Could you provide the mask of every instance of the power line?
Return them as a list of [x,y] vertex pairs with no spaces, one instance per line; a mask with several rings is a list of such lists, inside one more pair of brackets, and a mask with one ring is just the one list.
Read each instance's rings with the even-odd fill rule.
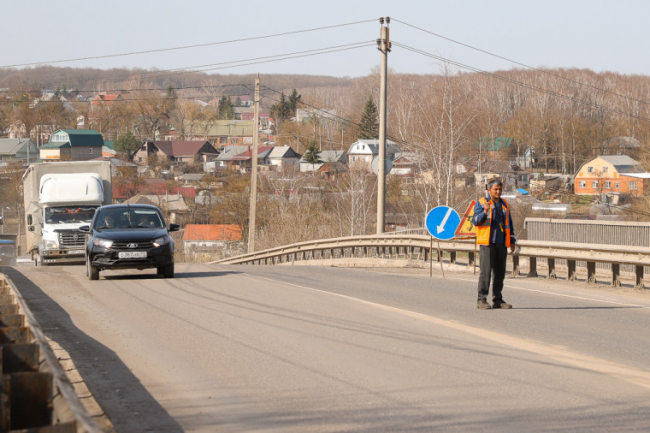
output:
[[535,85],[529,84],[494,73],[488,72],[481,69],[458,62],[415,48],[393,41],[392,44],[421,55],[428,57],[472,71],[482,74],[516,85],[548,94],[552,96],[563,98],[583,105],[590,106],[614,113],[622,115],[639,120],[650,122],[650,118],[629,113],[617,109],[609,108],[591,101],[587,101],[550,90],[545,89]]
[[294,31],[285,32],[268,35],[244,38],[230,40],[183,46],[148,50],[106,55],[92,56],[61,60],[35,62],[0,66],[0,68],[7,68],[31,66],[60,63],[64,63],[80,61],[120,57],[162,52],[166,52],[196,48],[228,44],[249,41],[265,39],[277,37],[311,32],[361,24],[376,21],[376,19],[367,20],[314,28]]
[[607,93],[636,102],[646,105],[650,105],[648,102],[602,88],[586,83],[546,70],[527,65],[523,63],[490,52],[458,41],[453,39],[419,27],[402,21],[398,19],[392,18],[392,20],[423,32],[465,47],[514,64],[542,73],[565,80],[569,82],[594,89],[602,92]]

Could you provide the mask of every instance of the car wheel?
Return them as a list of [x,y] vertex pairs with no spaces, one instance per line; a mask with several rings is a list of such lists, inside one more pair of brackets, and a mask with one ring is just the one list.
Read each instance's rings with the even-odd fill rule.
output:
[[86,272],[89,279],[90,280],[98,280],[99,278],[99,269],[91,264],[90,258],[88,256],[86,259]]
[[171,263],[171,264],[157,268],[157,275],[161,275],[165,278],[174,278],[174,263]]

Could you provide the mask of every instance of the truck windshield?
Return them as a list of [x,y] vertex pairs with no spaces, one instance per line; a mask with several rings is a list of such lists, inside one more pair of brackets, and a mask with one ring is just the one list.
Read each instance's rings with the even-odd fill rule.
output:
[[45,219],[46,223],[54,224],[75,223],[80,223],[91,222],[98,206],[84,206],[82,207],[74,206],[68,207],[51,207],[45,209]]

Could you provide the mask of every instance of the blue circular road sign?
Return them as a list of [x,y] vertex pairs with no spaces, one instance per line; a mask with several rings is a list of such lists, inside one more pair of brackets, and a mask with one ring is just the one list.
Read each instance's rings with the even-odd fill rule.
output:
[[436,238],[442,240],[447,240],[452,239],[455,235],[456,230],[461,220],[459,214],[452,208],[445,206],[439,206],[428,212],[425,221],[425,225],[431,235]]

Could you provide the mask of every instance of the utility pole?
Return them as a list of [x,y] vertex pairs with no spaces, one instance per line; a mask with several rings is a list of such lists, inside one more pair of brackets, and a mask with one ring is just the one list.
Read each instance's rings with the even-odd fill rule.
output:
[[249,227],[248,246],[248,253],[255,252],[256,209],[257,189],[257,176],[258,154],[258,147],[259,135],[258,131],[259,115],[259,101],[260,81],[258,76],[255,80],[254,109],[254,127],[253,140],[252,163],[252,167],[250,191]]
[[380,32],[380,38],[377,40],[378,48],[381,53],[380,103],[379,122],[378,161],[378,167],[377,214],[377,234],[384,234],[385,222],[385,209],[386,163],[386,128],[387,112],[386,108],[387,102],[387,55],[390,50],[389,31],[388,25],[390,22],[390,17],[382,18],[380,20],[381,27]]

